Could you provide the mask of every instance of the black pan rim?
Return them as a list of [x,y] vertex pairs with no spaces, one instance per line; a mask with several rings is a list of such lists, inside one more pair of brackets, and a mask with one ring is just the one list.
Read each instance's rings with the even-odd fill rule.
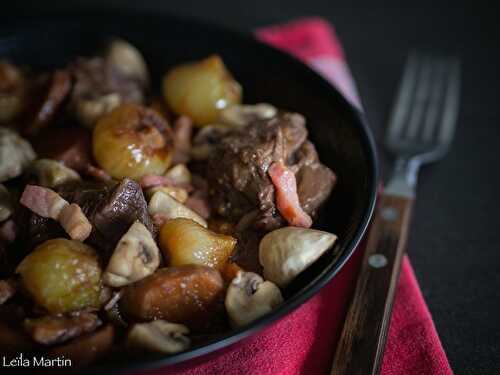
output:
[[[308,75],[327,92],[336,97],[353,118],[358,130],[369,165],[368,188],[368,204],[364,210],[363,217],[352,239],[346,246],[342,255],[323,272],[316,281],[306,286],[304,291],[286,300],[284,304],[272,312],[244,327],[239,328],[207,342],[203,345],[180,353],[158,358],[131,359],[130,363],[124,364],[113,362],[109,364],[100,364],[86,368],[85,371],[97,370],[120,372],[143,369],[153,369],[176,364],[200,357],[227,347],[252,335],[271,325],[291,312],[310,299],[335,277],[356,250],[366,232],[375,208],[378,188],[379,169],[378,160],[374,138],[363,113],[352,105],[338,90],[312,69],[294,57],[259,41],[251,34],[233,30],[226,27],[167,13],[156,14],[149,11],[119,11],[113,10],[113,18],[135,16],[139,13],[156,19],[169,18],[174,18],[186,24],[195,24],[219,32],[231,34],[235,38],[271,51],[288,64],[294,65],[298,69],[308,71]],[[57,22],[67,21],[71,18],[84,22],[88,21],[95,17],[107,16],[108,11],[87,11],[82,14],[66,12],[58,12],[55,16],[43,13],[35,15],[21,15],[17,18],[10,15],[7,21],[0,28],[0,42],[15,43],[22,34],[35,32],[40,25],[48,21]]]

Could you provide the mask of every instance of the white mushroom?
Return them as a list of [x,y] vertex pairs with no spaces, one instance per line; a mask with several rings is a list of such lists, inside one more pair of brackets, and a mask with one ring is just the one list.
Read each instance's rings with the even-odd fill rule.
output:
[[13,206],[10,198],[10,194],[9,192],[4,185],[0,183],[0,222],[2,222],[6,220],[10,217],[13,212]]
[[4,127],[0,127],[0,182],[2,182],[21,175],[26,168],[27,168],[36,157],[35,153],[32,148],[29,142],[20,136],[14,131]]
[[225,300],[225,306],[232,325],[236,327],[245,325],[255,320],[271,311],[284,301],[279,288],[270,281],[265,281],[257,273],[239,271],[237,275],[231,282],[228,288]]
[[148,211],[151,216],[160,214],[167,219],[180,218],[185,218],[190,219],[196,222],[206,228],[208,223],[199,215],[172,197],[172,196],[161,191],[156,191],[153,195],[150,200],[148,206]]
[[219,120],[224,124],[236,127],[243,127],[254,121],[273,118],[277,113],[277,109],[272,105],[265,103],[261,103],[253,105],[234,105],[225,109],[220,112]]
[[109,45],[105,54],[106,62],[111,65],[121,74],[125,77],[136,80],[144,86],[148,86],[149,78],[147,67],[144,59],[139,50],[126,41],[119,39],[114,39]]
[[190,339],[185,335],[189,335],[189,329],[184,325],[172,323],[162,320],[156,320],[151,322],[134,324],[129,331],[127,338],[127,344],[134,348],[139,348],[162,353],[171,354],[183,351],[189,348],[190,344]]
[[33,162],[29,172],[36,177],[38,185],[51,188],[66,182],[80,180],[79,174],[75,171],[65,166],[61,163],[55,160],[49,159],[40,159]]
[[123,236],[118,243],[110,259],[106,269],[103,275],[103,280],[105,284],[113,287],[121,287],[139,280],[151,274],[159,267],[160,259],[160,253],[156,243],[148,229],[141,222],[135,222]]
[[265,235],[262,239],[259,246],[259,259],[260,263],[263,267],[263,274],[265,278],[272,281],[281,287],[285,287],[300,273],[313,263],[327,250],[333,245],[338,236],[327,232],[311,229],[295,227],[285,227],[273,231]]

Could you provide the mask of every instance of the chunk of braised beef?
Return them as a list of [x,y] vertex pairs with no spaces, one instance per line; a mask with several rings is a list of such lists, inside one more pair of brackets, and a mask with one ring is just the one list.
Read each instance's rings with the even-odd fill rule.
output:
[[317,216],[317,212],[321,205],[326,201],[332,190],[336,181],[336,175],[328,168],[320,163],[314,163],[316,164],[307,165],[301,168],[297,173],[297,191],[301,205],[305,212],[306,212],[313,217]]
[[234,252],[230,259],[244,270],[247,271],[262,274],[262,267],[259,262],[259,245],[261,238],[265,235],[265,231],[259,231],[252,228],[247,228],[236,233],[235,235],[238,241]]
[[[314,214],[330,193],[335,179],[333,172],[320,163],[314,145],[308,141],[304,117],[295,113],[282,113],[271,119],[256,121],[243,128],[226,133],[217,143],[217,148],[208,161],[208,169],[212,172],[207,175],[210,189],[211,201],[214,211],[229,220],[236,222],[246,219],[250,212],[254,212],[253,227],[267,231],[283,226],[285,222],[277,209],[275,199],[275,188],[267,173],[272,162],[282,162],[296,174],[299,199],[305,211],[309,214]],[[322,181],[315,181],[321,177]]]
[[18,246],[22,251],[17,252],[11,251],[8,252],[8,260],[14,263],[18,263],[35,246],[52,238],[65,237],[65,230],[54,220],[39,216],[27,208],[21,205],[19,205],[14,214],[13,218],[19,230],[18,236],[19,240]]
[[227,133],[216,146],[217,148],[208,161],[208,170],[212,171],[207,175],[214,210],[220,215],[236,222],[247,213],[257,208],[259,212],[255,220],[255,225],[269,230],[281,225],[283,221],[276,209],[274,198],[274,187],[267,173],[269,166],[276,161],[288,161],[307,138],[307,131],[305,127],[305,119],[299,114],[286,113],[269,120],[256,121],[244,128]]
[[90,183],[88,188],[83,188],[81,184],[75,183],[63,186],[60,190],[60,194],[67,200],[72,203],[77,203],[92,224],[92,231],[87,241],[91,245],[109,255],[116,245],[119,240],[136,220],[144,224],[149,231],[154,234],[154,227],[147,210],[147,204],[142,191],[138,183],[130,179],[124,179],[116,185],[101,183]]
[[333,171],[321,163],[315,148],[311,142],[306,141],[298,151],[295,156],[296,158],[291,168],[296,173],[297,187],[297,191],[300,203],[305,212],[311,216],[315,217],[319,208],[326,200],[330,194],[336,182],[336,176]]

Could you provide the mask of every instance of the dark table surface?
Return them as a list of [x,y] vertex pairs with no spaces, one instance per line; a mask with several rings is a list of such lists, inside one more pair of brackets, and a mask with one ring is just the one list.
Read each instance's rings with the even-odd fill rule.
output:
[[[498,68],[500,64],[498,38],[500,29],[495,18],[495,6],[482,6],[476,1],[470,6],[455,1],[449,4],[438,1],[416,1],[406,5],[396,2],[392,5],[378,1],[365,4],[354,1],[308,0],[277,1],[273,0],[231,1],[140,1],[79,1],[71,3],[59,0],[29,6],[21,2],[24,12],[34,8],[48,13],[63,9],[116,7],[150,9],[191,16],[245,31],[303,16],[319,15],[333,22],[345,48],[348,60],[357,82],[368,117],[378,140],[380,141],[406,54],[412,47],[461,56],[463,63],[463,93],[457,133],[453,148],[445,160],[422,171],[408,248],[410,257],[453,369],[458,374],[500,374],[500,232],[498,214],[500,190],[500,108],[498,92]],[[387,155],[382,155],[383,162],[387,163]]]

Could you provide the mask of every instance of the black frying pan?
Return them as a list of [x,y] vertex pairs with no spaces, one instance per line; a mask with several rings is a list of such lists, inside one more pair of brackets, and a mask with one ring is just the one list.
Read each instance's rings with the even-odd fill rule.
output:
[[43,68],[62,66],[77,55],[92,55],[107,37],[116,36],[124,38],[139,48],[146,58],[153,76],[153,83],[158,86],[167,67],[177,63],[201,58],[213,53],[218,53],[244,89],[244,102],[269,102],[279,107],[299,112],[305,115],[311,139],[317,147],[321,160],[337,173],[338,182],[315,227],[335,233],[340,238],[334,249],[323,256],[284,291],[286,301],[278,309],[247,326],[231,331],[185,352],[169,356],[150,355],[137,359],[118,356],[94,367],[104,371],[158,367],[176,364],[183,366],[195,365],[197,361],[192,359],[208,354],[223,355],[221,349],[257,332],[289,313],[316,293],[336,275],[356,248],[365,231],[375,204],[377,180],[377,165],[373,140],[362,114],[351,106],[332,86],[302,63],[274,49],[259,43],[252,37],[212,26],[164,15],[137,13],[113,14],[22,17],[0,19],[0,57]]

